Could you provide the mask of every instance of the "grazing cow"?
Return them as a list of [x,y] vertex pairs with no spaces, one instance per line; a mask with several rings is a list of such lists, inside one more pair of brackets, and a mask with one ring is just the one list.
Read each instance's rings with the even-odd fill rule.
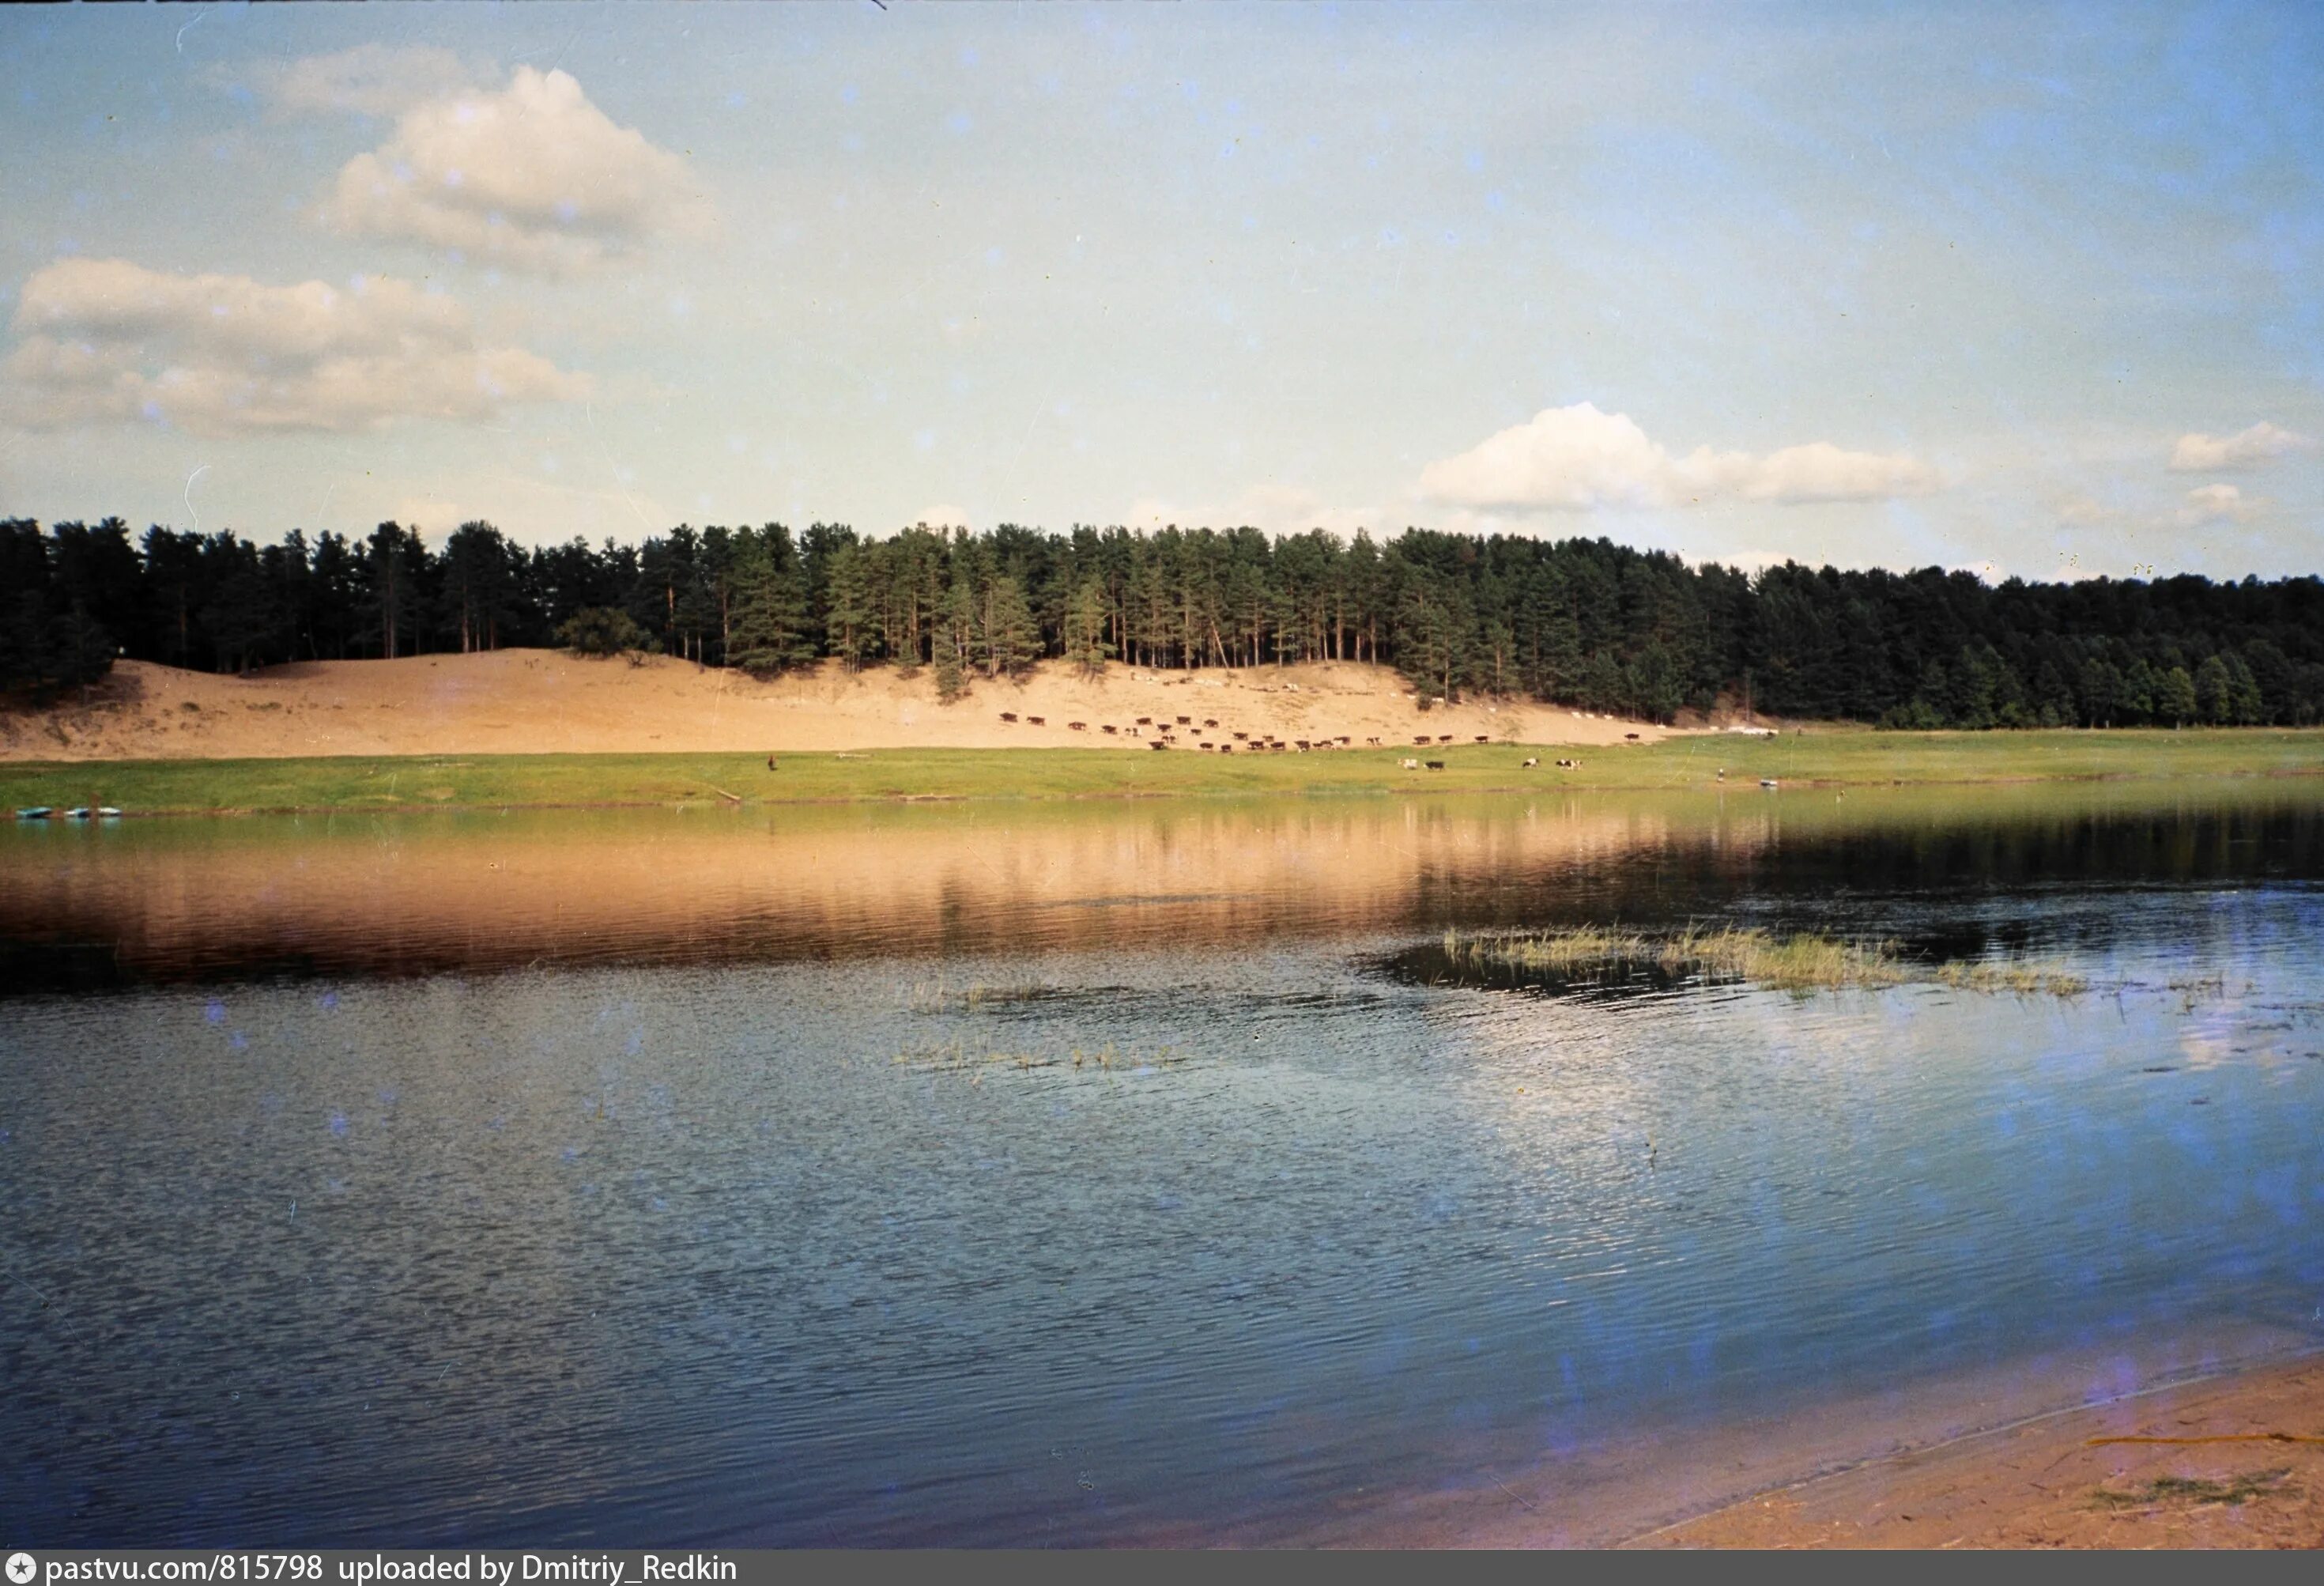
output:
[[1351,736],[1342,734],[1337,737],[1335,742],[1344,746],[1351,745],[1352,740]]
[[1537,768],[1539,762],[1537,757],[1529,757],[1523,761],[1522,765],[1525,769]]
[[1232,733],[1233,738],[1239,742],[1247,740],[1249,735],[1246,732],[1237,731]]
[[1437,741],[1441,743],[1448,744],[1455,740],[1453,734],[1444,734],[1440,736]]
[[1027,718],[1028,724],[1038,726],[1046,724],[1046,717],[1039,715],[1031,715]]
[[1140,716],[1135,719],[1139,726],[1152,724],[1152,718],[1148,716]]
[[1214,729],[1218,727],[1219,724],[1217,720],[1213,718],[1205,718],[1202,724],[1205,729]]
[[1113,724],[1109,724],[1102,725],[1101,730],[1103,734],[1113,735],[1118,733],[1118,728]]
[[1149,747],[1153,750],[1157,752],[1166,751],[1169,746],[1168,740],[1157,739],[1149,742]]
[[1489,736],[1485,735],[1475,735],[1474,742],[1480,744],[1488,743],[1489,740]]
[[1301,752],[1306,752],[1310,746],[1310,742],[1306,740],[1295,741],[1296,749]]
[[1376,747],[1381,746],[1381,739],[1376,736],[1367,737],[1368,746]]
[[1199,743],[1198,747],[1204,752],[1213,752],[1218,746],[1214,744],[1207,742]]
[[1012,712],[1001,712],[999,718],[1004,723],[1012,724],[1016,723],[1018,719],[1017,714]]
[[1286,743],[1278,741],[1270,742],[1268,747],[1272,752],[1284,752],[1287,747]]
[[771,771],[777,769],[775,757],[770,753],[767,759],[767,769]]
[[1426,769],[1433,770],[1442,770],[1446,768],[1443,761],[1433,760],[1426,762]]
[[1639,740],[1639,735],[1637,732],[1625,733],[1625,737],[1626,741],[1636,742]]
[[1068,729],[1078,732],[1086,731],[1087,724],[1080,721],[1074,721],[1067,724]]
[[1419,763],[1416,759],[1406,757],[1400,760],[1400,768],[1406,770],[1418,769]]
[[1192,724],[1192,718],[1188,715],[1182,715],[1176,717],[1176,724],[1182,726]]
[[1429,735],[1420,735],[1415,737],[1413,741],[1416,746],[1425,746],[1429,744],[1434,741]]

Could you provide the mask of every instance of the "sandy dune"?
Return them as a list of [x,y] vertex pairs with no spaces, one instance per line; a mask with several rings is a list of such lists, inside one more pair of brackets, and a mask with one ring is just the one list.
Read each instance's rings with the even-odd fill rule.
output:
[[1023,682],[978,681],[964,700],[939,705],[930,671],[905,679],[888,668],[851,674],[835,664],[766,682],[671,659],[582,660],[558,650],[512,650],[390,660],[300,663],[232,678],[124,660],[85,704],[74,699],[50,712],[0,714],[0,759],[261,758],[374,754],[818,751],[890,747],[1122,746],[1140,716],[1172,724],[1183,749],[1203,737],[1231,743],[1233,733],[1411,746],[1416,734],[1537,743],[1600,744],[1662,737],[1658,727],[1536,705],[1466,705],[1421,713],[1406,684],[1388,669],[1344,663],[1181,673],[1114,666],[1095,680],[1053,664]]

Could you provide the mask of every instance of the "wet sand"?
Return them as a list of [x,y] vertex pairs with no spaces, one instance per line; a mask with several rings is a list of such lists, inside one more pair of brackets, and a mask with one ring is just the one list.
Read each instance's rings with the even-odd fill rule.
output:
[[2324,1357],[2311,1355],[2296,1361],[2181,1385],[1886,1457],[1780,1488],[1629,1540],[1632,1545],[1697,1547],[2103,1548],[2324,1547]]

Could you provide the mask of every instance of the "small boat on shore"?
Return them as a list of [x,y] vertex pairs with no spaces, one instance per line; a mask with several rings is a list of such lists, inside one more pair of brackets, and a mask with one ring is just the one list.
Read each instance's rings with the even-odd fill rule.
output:
[[122,810],[114,807],[98,807],[95,813],[100,819],[119,819],[123,814]]
[[1759,785],[1765,789],[1776,789],[1780,786],[1776,778],[1762,778]]
[[64,812],[64,818],[69,820],[84,821],[90,818],[93,812],[87,807],[76,807]]
[[51,807],[19,807],[15,812],[16,818],[20,820],[40,820],[48,818],[52,814]]

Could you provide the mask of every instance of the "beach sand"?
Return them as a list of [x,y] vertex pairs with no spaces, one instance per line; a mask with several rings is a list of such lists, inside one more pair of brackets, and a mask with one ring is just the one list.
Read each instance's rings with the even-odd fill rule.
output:
[[[2188,1384],[1887,1457],[1759,1495],[1632,1540],[1632,1545],[1705,1547],[2099,1548],[2324,1547],[2324,1357],[2298,1361]],[[2218,1441],[2093,1442],[2123,1437]]]
[[1021,681],[977,679],[965,699],[940,705],[930,669],[907,679],[887,667],[850,673],[837,663],[764,681],[669,658],[586,660],[557,650],[510,650],[475,654],[294,664],[226,677],[124,659],[85,702],[69,696],[52,711],[0,714],[0,760],[230,759],[352,755],[841,751],[878,748],[1124,747],[1140,715],[1171,724],[1187,749],[1203,721],[1217,721],[1208,738],[1231,743],[1233,732],[1294,739],[1332,736],[1409,748],[1417,734],[1508,742],[1609,745],[1664,737],[1657,726],[1536,705],[1465,705],[1420,712],[1409,687],[1388,668],[1343,663],[1184,673],[1112,665],[1097,679],[1052,662]]

